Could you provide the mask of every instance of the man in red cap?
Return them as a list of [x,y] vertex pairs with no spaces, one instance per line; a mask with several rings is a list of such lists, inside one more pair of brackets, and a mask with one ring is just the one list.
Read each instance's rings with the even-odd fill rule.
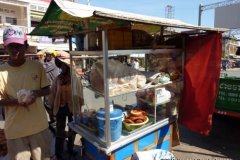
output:
[[26,160],[34,159],[35,160],[46,160],[50,159],[51,144],[50,133],[48,129],[48,121],[46,111],[45,111],[41,97],[49,94],[50,91],[47,77],[43,67],[39,62],[25,59],[26,47],[24,44],[24,33],[19,27],[7,27],[3,33],[3,40],[6,54],[9,54],[10,58],[8,62],[0,66],[0,106],[4,106],[6,115],[5,120],[5,134],[7,141],[9,159]]

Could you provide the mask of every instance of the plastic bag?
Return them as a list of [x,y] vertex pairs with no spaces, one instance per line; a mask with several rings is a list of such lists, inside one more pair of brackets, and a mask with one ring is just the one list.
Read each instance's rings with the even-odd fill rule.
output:
[[32,92],[30,90],[22,89],[18,91],[17,94],[17,98],[19,103],[26,103],[30,101],[31,101],[32,97]]
[[165,150],[159,149],[152,149],[154,150],[144,151],[139,151],[134,154],[131,159],[132,160],[173,160],[175,159],[174,155],[170,152]]

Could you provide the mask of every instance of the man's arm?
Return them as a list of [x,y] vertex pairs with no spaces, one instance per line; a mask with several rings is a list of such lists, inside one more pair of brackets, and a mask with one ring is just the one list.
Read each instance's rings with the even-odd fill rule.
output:
[[0,101],[0,106],[5,106],[3,107],[8,106],[12,106],[21,105],[19,104],[17,99],[3,99],[1,100]]
[[40,97],[48,95],[50,92],[50,86],[49,86],[42,88],[38,90],[32,90],[31,99],[30,101],[23,103],[19,104],[24,106],[27,107],[35,102],[38,97]]
[[32,90],[33,94],[36,98],[39,97],[45,96],[50,94],[50,86],[46,86],[48,87],[41,88],[40,90]]
[[28,102],[30,103],[19,103],[17,99],[4,99],[0,100],[0,106],[7,106],[5,107],[14,106],[20,105],[23,106],[27,106],[33,103],[34,101],[35,103],[36,98],[39,97],[45,96],[49,94],[50,92],[50,87],[48,86],[46,87],[45,87],[39,90],[32,90],[32,96],[33,96],[31,101]]

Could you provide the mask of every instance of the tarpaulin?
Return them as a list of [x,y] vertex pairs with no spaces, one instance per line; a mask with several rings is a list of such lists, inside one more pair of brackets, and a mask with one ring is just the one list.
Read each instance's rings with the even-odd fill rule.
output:
[[185,63],[184,76],[184,84],[183,95],[181,104],[179,108],[179,122],[192,131],[196,131],[202,134],[208,135],[211,129],[212,125],[212,115],[214,110],[218,89],[220,73],[220,65],[221,61],[222,47],[221,43],[222,37],[221,33],[213,33],[211,34],[194,37],[188,37],[186,41]]

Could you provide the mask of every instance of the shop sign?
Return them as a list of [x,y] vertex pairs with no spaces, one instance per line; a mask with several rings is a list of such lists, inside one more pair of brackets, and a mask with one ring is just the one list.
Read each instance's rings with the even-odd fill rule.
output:
[[217,97],[216,106],[217,109],[221,109],[227,111],[235,112],[240,113],[240,79],[238,78],[220,78],[219,89]]

